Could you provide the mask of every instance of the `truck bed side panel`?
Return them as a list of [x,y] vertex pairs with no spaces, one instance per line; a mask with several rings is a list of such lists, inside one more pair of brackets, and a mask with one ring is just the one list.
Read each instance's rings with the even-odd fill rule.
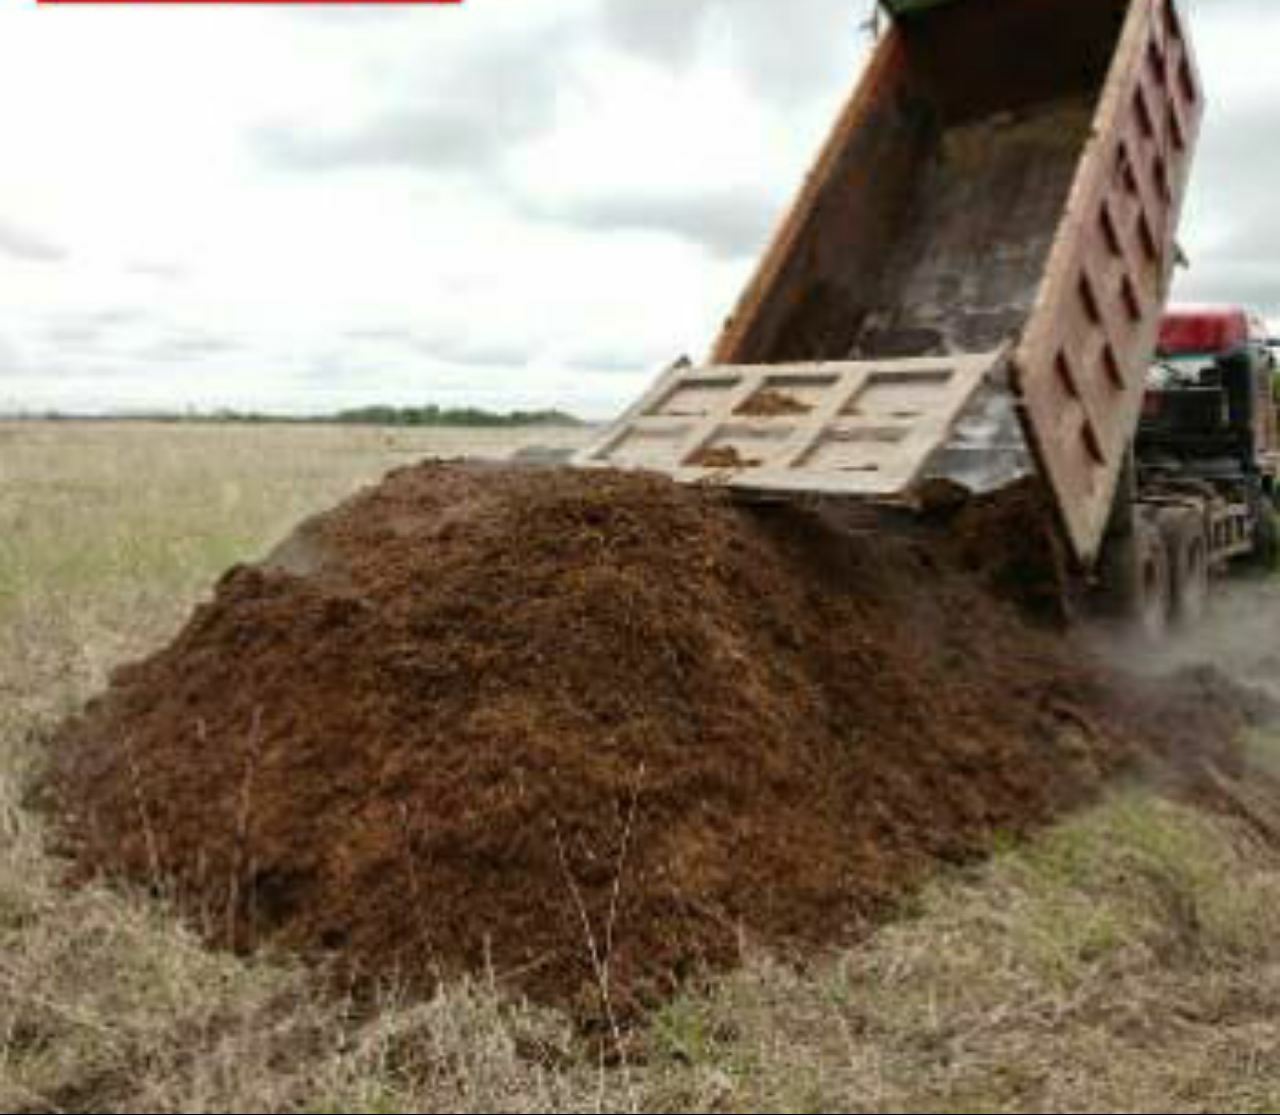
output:
[[1146,375],[1177,256],[1176,233],[1202,113],[1199,77],[1175,5],[1169,0],[1135,0],[1109,78],[1092,137],[1080,166],[1039,297],[1013,358],[1014,386],[1020,397],[1024,426],[1041,471],[1051,487],[1064,530],[1078,558],[1087,566],[1097,555],[1106,529],[1117,485],[1141,407]]

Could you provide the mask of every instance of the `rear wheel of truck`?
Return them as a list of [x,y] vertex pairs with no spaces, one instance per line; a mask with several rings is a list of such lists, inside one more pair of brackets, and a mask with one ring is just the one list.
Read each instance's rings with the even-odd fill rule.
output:
[[1169,572],[1170,612],[1174,625],[1183,630],[1194,628],[1202,621],[1207,607],[1210,584],[1207,536],[1201,515],[1193,508],[1171,508],[1161,512],[1158,519],[1159,529],[1166,549]]
[[1154,645],[1163,641],[1167,635],[1172,613],[1171,573],[1169,555],[1161,530],[1154,522],[1140,516],[1134,521],[1131,533],[1111,540],[1104,553],[1102,576],[1107,595],[1111,603],[1110,611],[1134,634],[1144,642]]
[[1280,525],[1270,500],[1261,497],[1255,504],[1255,530],[1253,547],[1250,556],[1253,563],[1261,569],[1269,572],[1276,570],[1280,560]]

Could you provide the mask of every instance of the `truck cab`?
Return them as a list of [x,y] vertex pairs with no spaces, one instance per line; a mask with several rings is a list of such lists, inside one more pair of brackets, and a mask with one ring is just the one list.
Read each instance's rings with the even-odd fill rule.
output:
[[1276,363],[1266,325],[1260,317],[1238,306],[1182,306],[1172,308],[1163,318],[1156,360],[1150,371],[1136,446],[1140,468],[1256,484],[1268,496],[1274,495],[1278,444],[1276,408],[1272,397]]

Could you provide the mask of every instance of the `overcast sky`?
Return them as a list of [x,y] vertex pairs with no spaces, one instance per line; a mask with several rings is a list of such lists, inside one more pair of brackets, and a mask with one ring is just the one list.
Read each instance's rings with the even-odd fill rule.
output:
[[[0,0],[0,381],[0,411],[232,406],[303,412],[377,401],[531,407],[559,405],[602,417],[629,401],[657,367],[684,352],[702,355],[809,163],[866,54],[869,0],[468,0],[461,6],[347,9],[37,8],[34,0]],[[1247,301],[1280,319],[1280,127],[1280,4],[1273,0],[1190,0],[1212,108],[1183,239],[1195,265],[1179,292],[1186,297]]]

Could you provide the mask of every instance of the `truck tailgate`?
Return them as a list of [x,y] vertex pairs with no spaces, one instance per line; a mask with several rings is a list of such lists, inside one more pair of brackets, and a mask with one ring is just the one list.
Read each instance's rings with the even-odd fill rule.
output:
[[641,468],[664,472],[686,482],[717,482],[745,491],[894,498],[907,494],[987,376],[1003,361],[1001,351],[978,355],[816,363],[695,367],[687,365],[672,367],[625,416],[576,459],[579,466]]

